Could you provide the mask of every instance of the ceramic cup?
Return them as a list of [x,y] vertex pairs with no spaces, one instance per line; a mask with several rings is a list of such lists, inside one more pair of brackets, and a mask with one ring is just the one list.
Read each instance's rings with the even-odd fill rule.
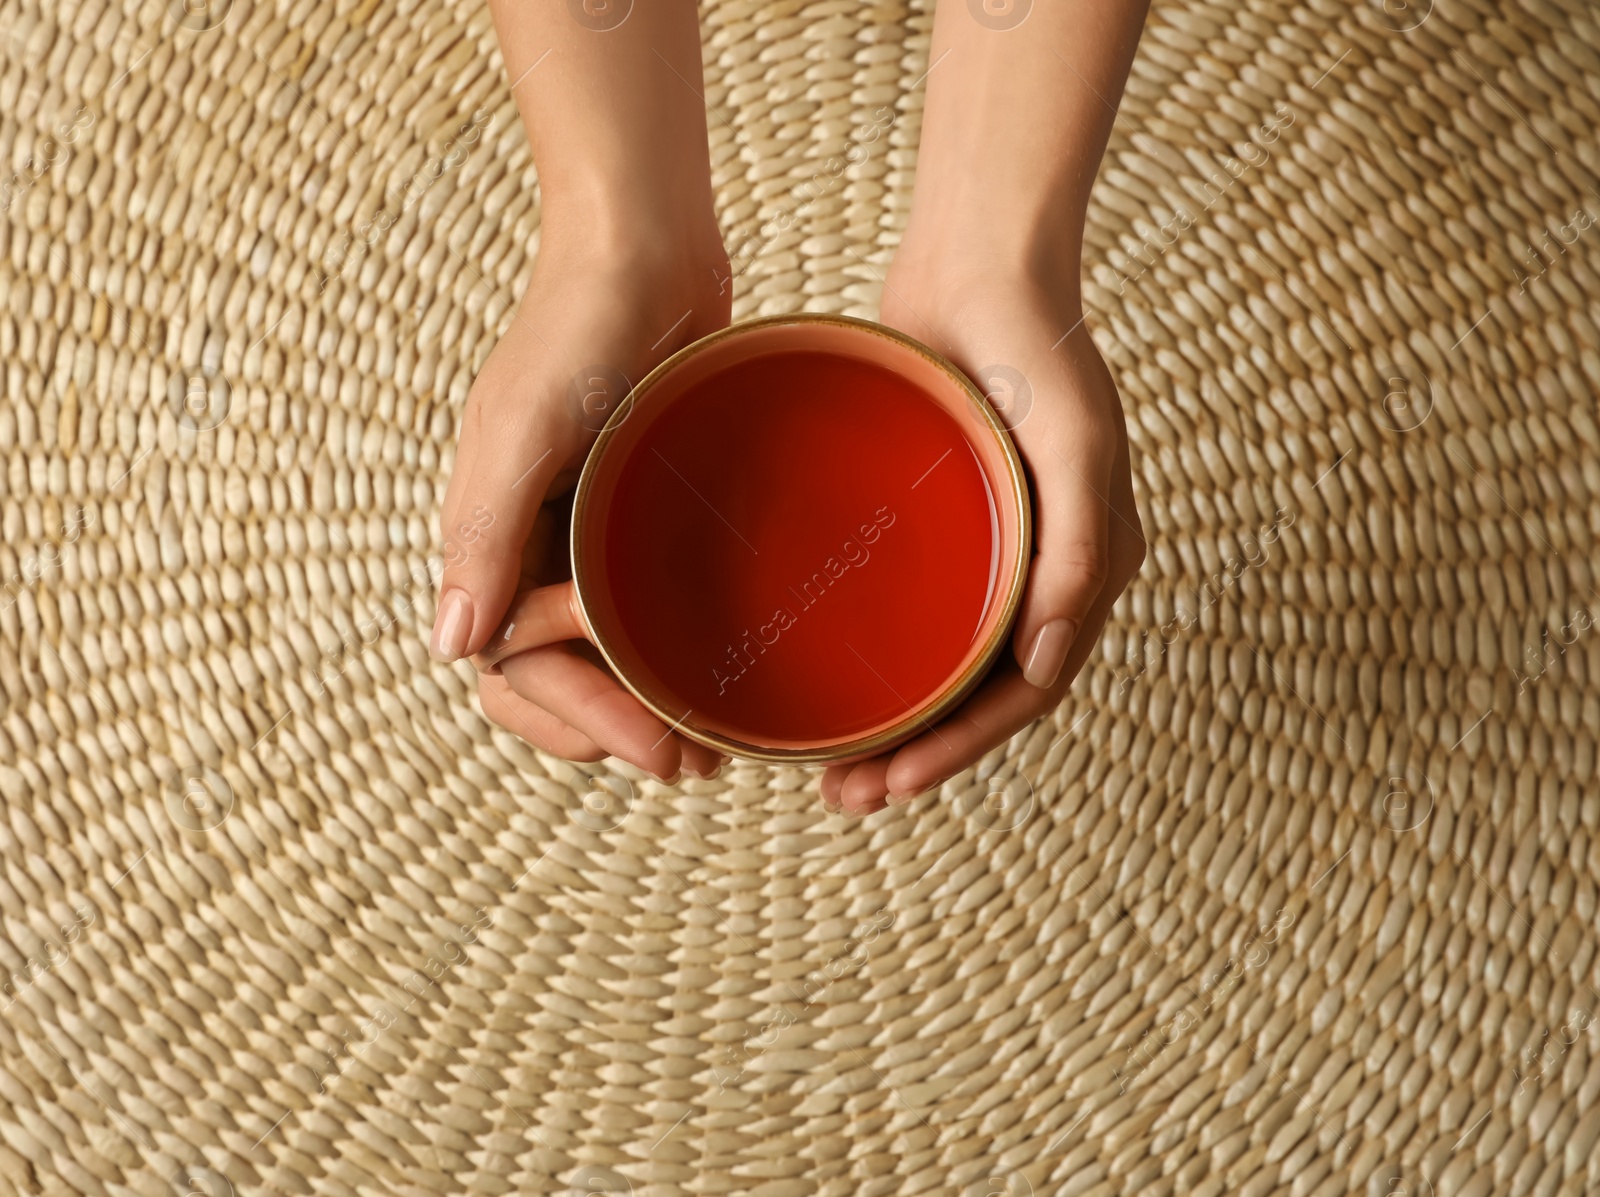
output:
[[[591,641],[624,686],[671,729],[721,752],[765,762],[816,763],[844,761],[879,753],[931,727],[972,691],[1005,645],[1022,596],[1031,549],[1031,513],[1026,478],[1008,432],[974,384],[950,362],[912,338],[872,322],[833,315],[794,314],[748,321],[720,330],[678,351],[647,375],[612,412],[588,456],[577,486],[570,520],[572,580],[524,595],[487,657],[492,662],[536,646],[581,637]],[[648,455],[639,449],[655,422],[686,394],[720,373],[783,354],[821,354],[873,365],[904,379],[954,419],[976,462],[988,495],[991,554],[987,592],[975,630],[943,681],[928,694],[865,726],[836,729],[825,735],[752,734],[729,718],[712,718],[678,696],[688,690],[655,670],[627,632],[607,564],[607,529],[620,486]],[[686,479],[680,502],[694,502]]]

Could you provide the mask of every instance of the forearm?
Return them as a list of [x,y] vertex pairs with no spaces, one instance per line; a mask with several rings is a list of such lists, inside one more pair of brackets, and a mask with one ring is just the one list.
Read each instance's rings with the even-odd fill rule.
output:
[[979,272],[1003,260],[1069,289],[1065,298],[1076,305],[1083,228],[1090,190],[1103,155],[1146,14],[1148,0],[1035,0],[1023,23],[1008,29],[985,26],[963,0],[948,0],[939,7],[935,23],[912,214],[905,241],[911,253],[945,257],[944,272],[957,267]]
[[542,241],[602,248],[651,242],[706,251],[708,240],[720,248],[712,203],[697,12],[693,0],[648,0],[636,2],[621,22],[607,29],[628,0],[611,0],[610,6],[590,0],[575,11],[563,0],[491,0],[491,9],[516,102],[526,128],[540,180]]

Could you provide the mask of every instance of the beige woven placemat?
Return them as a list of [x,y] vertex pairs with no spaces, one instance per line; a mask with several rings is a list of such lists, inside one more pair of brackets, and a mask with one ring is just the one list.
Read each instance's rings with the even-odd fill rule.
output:
[[[476,1],[0,4],[0,1035],[0,1192],[115,1194],[1114,1194],[1571,1194],[1600,1192],[1596,926],[1600,632],[1595,631],[1600,287],[1600,18],[1590,0],[1165,0],[1154,8],[1092,210],[1090,320],[1124,388],[1150,559],[1063,709],[928,799],[854,823],[821,813],[811,772],[743,767],[671,790],[623,770],[556,762],[485,724],[463,670],[429,662],[431,532],[467,387],[519,295],[539,223],[534,177],[486,12]],[[703,12],[717,195],[740,275],[739,315],[807,308],[871,314],[908,200],[931,15],[923,4],[727,1]],[[896,114],[842,175],[826,167],[886,105]],[[332,244],[360,261],[320,292],[315,270]]]

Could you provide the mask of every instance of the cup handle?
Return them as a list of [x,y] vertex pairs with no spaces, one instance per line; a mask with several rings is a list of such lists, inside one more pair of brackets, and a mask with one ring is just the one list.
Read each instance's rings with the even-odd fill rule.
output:
[[473,657],[473,663],[481,674],[499,674],[501,662],[523,651],[575,639],[593,640],[578,604],[575,583],[569,580],[559,584],[543,587],[518,595],[502,624],[482,651]]

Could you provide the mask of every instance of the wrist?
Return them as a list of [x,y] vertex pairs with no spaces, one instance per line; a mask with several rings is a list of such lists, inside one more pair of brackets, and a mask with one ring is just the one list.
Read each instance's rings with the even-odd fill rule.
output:
[[540,172],[541,239],[585,244],[608,250],[634,251],[653,242],[666,243],[704,254],[721,244],[709,182],[709,167],[704,178],[664,178],[639,174],[615,175],[598,171],[562,174]]
[[715,291],[728,274],[728,258],[715,217],[708,185],[703,198],[650,191],[635,184],[587,185],[548,191],[542,188],[539,263],[565,277],[574,271],[598,268],[617,277],[631,277],[640,285],[664,288],[672,293]]
[[915,209],[889,273],[888,285],[931,309],[926,317],[944,322],[958,318],[960,309],[971,301],[985,302],[1001,294],[1031,293],[1070,324],[1081,316],[1081,227],[1033,220],[1016,213],[962,212],[943,205],[936,211]]

